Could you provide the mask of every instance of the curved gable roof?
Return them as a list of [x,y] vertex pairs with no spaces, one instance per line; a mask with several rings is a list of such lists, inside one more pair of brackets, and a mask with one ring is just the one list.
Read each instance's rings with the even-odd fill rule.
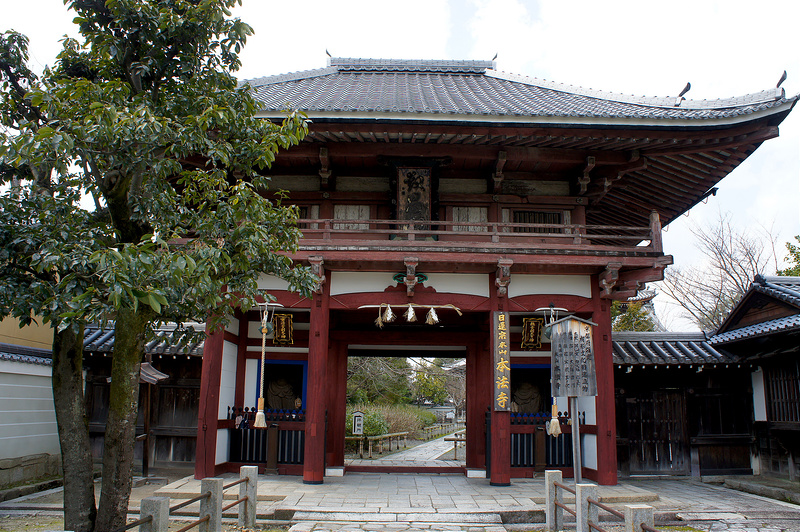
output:
[[358,115],[364,113],[386,113],[398,118],[439,120],[458,117],[472,121],[501,121],[521,118],[578,122],[590,120],[594,123],[625,121],[666,122],[686,121],[697,126],[708,120],[723,120],[733,123],[740,118],[777,112],[794,104],[798,96],[787,98],[783,90],[778,88],[738,97],[715,100],[688,100],[677,97],[640,97],[588,89],[497,71],[493,61],[470,61],[393,60],[331,58],[327,68],[248,80],[264,113],[279,113],[288,108],[301,110],[312,114]]

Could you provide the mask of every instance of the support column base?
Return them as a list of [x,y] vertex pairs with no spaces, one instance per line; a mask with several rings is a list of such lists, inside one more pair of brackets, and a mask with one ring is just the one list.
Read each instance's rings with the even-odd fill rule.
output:
[[304,478],[303,483],[303,484],[312,485],[320,485],[324,483],[324,481],[322,480],[305,480]]

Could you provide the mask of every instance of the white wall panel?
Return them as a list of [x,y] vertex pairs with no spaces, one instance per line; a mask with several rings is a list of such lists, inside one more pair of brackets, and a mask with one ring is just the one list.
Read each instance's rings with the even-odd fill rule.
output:
[[223,463],[228,462],[229,452],[229,429],[217,429],[217,439],[215,461],[216,465]]
[[257,282],[258,284],[258,288],[262,290],[288,290],[289,286],[288,282],[276,276],[265,274],[260,274]]
[[571,275],[544,275],[512,274],[508,290],[509,297],[546,294],[570,295],[591,298],[591,276]]
[[256,407],[257,405],[258,382],[257,382],[260,360],[248,359],[246,361],[245,383],[244,398],[244,407]]
[[228,406],[233,406],[234,402],[236,381],[237,351],[237,346],[233,343],[228,341],[224,341],[222,359],[220,381],[219,412],[219,419],[225,419],[227,416],[227,410]]
[[447,274],[436,273],[432,274],[428,274],[428,280],[424,283],[426,287],[432,287],[439,293],[445,293],[474,295],[482,297],[489,297],[489,276],[484,274]]
[[383,292],[386,288],[397,284],[392,278],[394,274],[389,272],[330,272],[331,296],[336,295],[354,293]]
[[0,459],[20,457],[43,453],[52,454],[60,454],[51,383],[51,366],[3,360],[0,363]]
[[593,434],[582,434],[581,437],[582,446],[581,453],[582,451],[581,462],[584,467],[596,469],[598,465],[597,452],[597,437]]
[[764,375],[763,370],[759,367],[757,370],[751,373],[751,378],[753,393],[754,421],[767,421],[767,414],[766,395],[764,381]]

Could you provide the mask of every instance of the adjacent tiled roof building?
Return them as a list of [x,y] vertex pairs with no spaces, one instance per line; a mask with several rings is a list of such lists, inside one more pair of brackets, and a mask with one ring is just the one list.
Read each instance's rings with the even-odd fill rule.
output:
[[725,351],[714,348],[708,341],[704,333],[622,332],[615,332],[612,336],[613,356],[614,364],[622,366],[642,365],[651,366],[711,365],[736,363],[737,359]]

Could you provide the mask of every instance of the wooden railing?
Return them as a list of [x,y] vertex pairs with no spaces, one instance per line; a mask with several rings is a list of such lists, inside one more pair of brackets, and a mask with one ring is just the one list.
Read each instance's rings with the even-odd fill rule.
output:
[[661,253],[661,227],[656,214],[649,227],[571,224],[535,224],[500,222],[469,222],[453,221],[403,222],[392,220],[301,219],[297,222],[303,233],[301,247],[305,245],[333,244],[338,240],[357,240],[362,246],[372,241],[385,247],[390,240],[392,246],[402,248],[425,246],[446,248],[456,246],[476,247],[480,246],[523,250],[534,246],[541,249],[578,248],[593,248],[628,249],[642,252]]

